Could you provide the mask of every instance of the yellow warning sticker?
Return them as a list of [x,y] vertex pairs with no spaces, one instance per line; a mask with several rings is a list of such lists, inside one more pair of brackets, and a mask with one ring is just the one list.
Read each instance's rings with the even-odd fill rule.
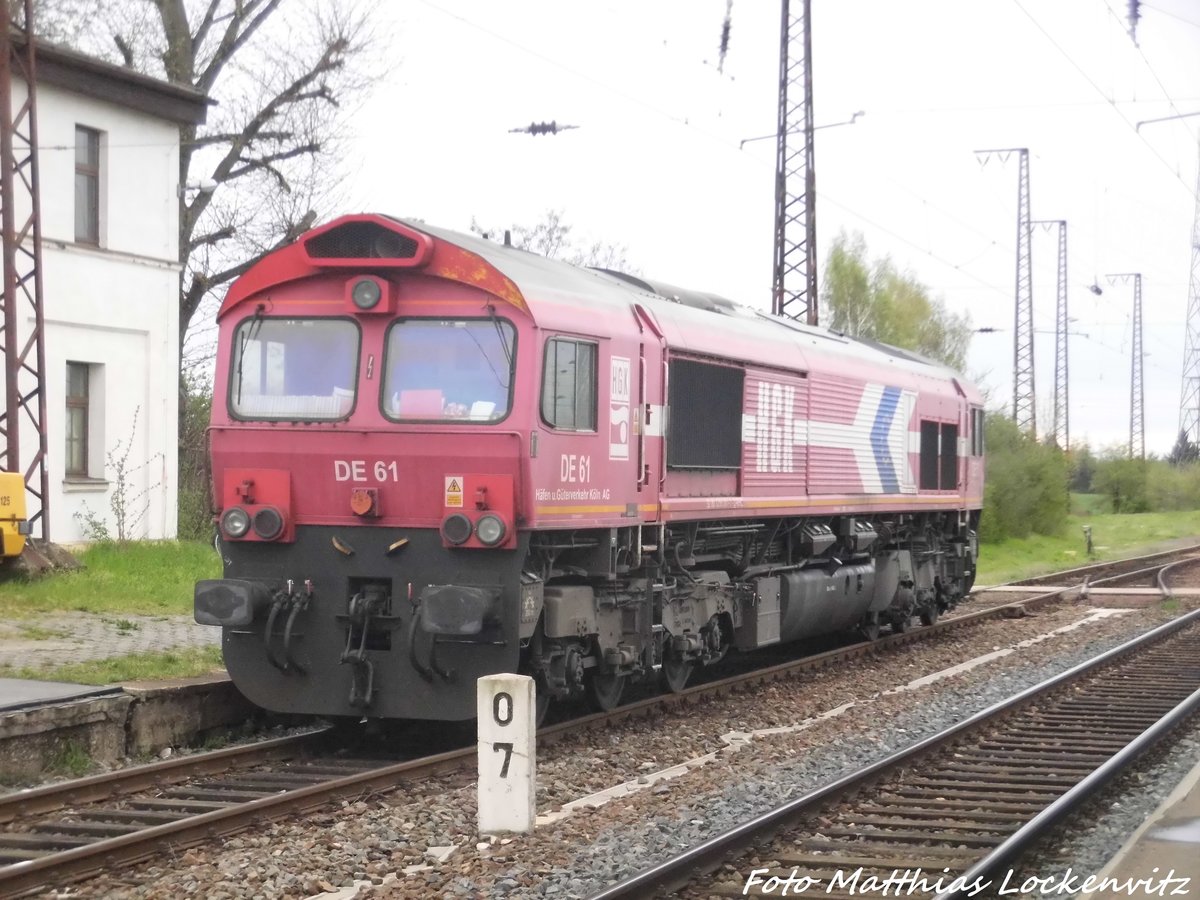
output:
[[463,508],[463,476],[447,476],[445,479],[445,507]]

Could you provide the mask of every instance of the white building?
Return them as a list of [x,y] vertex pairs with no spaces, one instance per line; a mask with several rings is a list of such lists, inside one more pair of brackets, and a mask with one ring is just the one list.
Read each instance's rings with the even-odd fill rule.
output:
[[[175,536],[177,512],[179,308],[179,125],[204,122],[208,100],[193,90],[157,80],[56,47],[38,45],[38,148],[41,212],[45,368],[43,373],[48,417],[49,535],[58,544],[88,539],[87,517],[105,521],[110,534],[118,536],[112,500],[123,464],[128,537],[166,538]],[[36,445],[32,427],[22,422],[22,464],[27,466]],[[17,80],[12,87],[14,109],[25,99],[25,85]],[[28,214],[16,205],[19,223]]]

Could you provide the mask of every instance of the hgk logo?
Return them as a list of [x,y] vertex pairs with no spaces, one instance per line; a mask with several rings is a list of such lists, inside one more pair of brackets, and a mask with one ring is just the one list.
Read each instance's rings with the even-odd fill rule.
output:
[[794,386],[763,381],[758,384],[758,407],[755,419],[756,466],[757,472],[790,473],[794,467],[794,427],[795,423],[794,406],[795,390]]

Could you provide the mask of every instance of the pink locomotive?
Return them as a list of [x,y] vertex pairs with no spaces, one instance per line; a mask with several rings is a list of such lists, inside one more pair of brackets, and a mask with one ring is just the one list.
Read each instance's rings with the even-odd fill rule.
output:
[[905,630],[914,616],[927,624],[971,590],[983,486],[982,399],[970,384],[929,359],[761,313],[718,297],[616,273],[579,268],[488,241],[378,214],[341,217],[263,259],[232,287],[222,307],[210,446],[224,578],[196,585],[196,621],[222,627],[225,664],[244,695],[267,709],[335,716],[462,720],[474,716],[476,677],[509,670],[534,676],[540,705],[582,694],[602,709],[614,706],[629,679],[658,678],[668,690],[681,690],[696,667],[719,661],[730,649],[749,650],[833,631]]

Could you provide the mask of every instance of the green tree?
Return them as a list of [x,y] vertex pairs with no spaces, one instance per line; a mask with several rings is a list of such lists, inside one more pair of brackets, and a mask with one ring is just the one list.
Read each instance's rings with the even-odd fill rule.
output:
[[972,332],[969,317],[948,311],[941,300],[931,297],[927,288],[907,272],[900,270],[889,257],[869,261],[865,240],[861,234],[848,235],[843,231],[836,238],[826,260],[821,298],[824,320],[830,328],[848,335],[881,342],[914,351],[961,371],[965,366],[967,350]]
[[1171,465],[1179,466],[1200,461],[1200,448],[1190,440],[1186,430],[1181,430],[1178,437],[1177,441],[1167,459]]
[[1039,443],[1020,430],[1012,420],[1001,413],[989,412],[985,418],[985,440],[987,448],[984,505],[980,531],[981,541],[996,542],[1011,537],[1025,537],[1032,533],[1051,535],[1061,532],[1067,517],[1067,463],[1065,455],[1055,447]]
[[1082,443],[1072,447],[1068,455],[1068,459],[1070,470],[1070,490],[1079,493],[1092,493],[1092,482],[1097,465],[1097,461],[1088,444]]
[[190,540],[210,540],[213,533],[213,514],[210,489],[210,470],[206,437],[211,415],[212,395],[212,384],[193,370],[181,378],[181,394],[184,398],[180,423],[178,514],[178,538]]
[[1138,513],[1147,511],[1149,507],[1147,492],[1147,473],[1148,461],[1130,457],[1127,447],[1115,447],[1107,450],[1098,462],[1093,480],[1094,490],[1109,497],[1114,513]]

